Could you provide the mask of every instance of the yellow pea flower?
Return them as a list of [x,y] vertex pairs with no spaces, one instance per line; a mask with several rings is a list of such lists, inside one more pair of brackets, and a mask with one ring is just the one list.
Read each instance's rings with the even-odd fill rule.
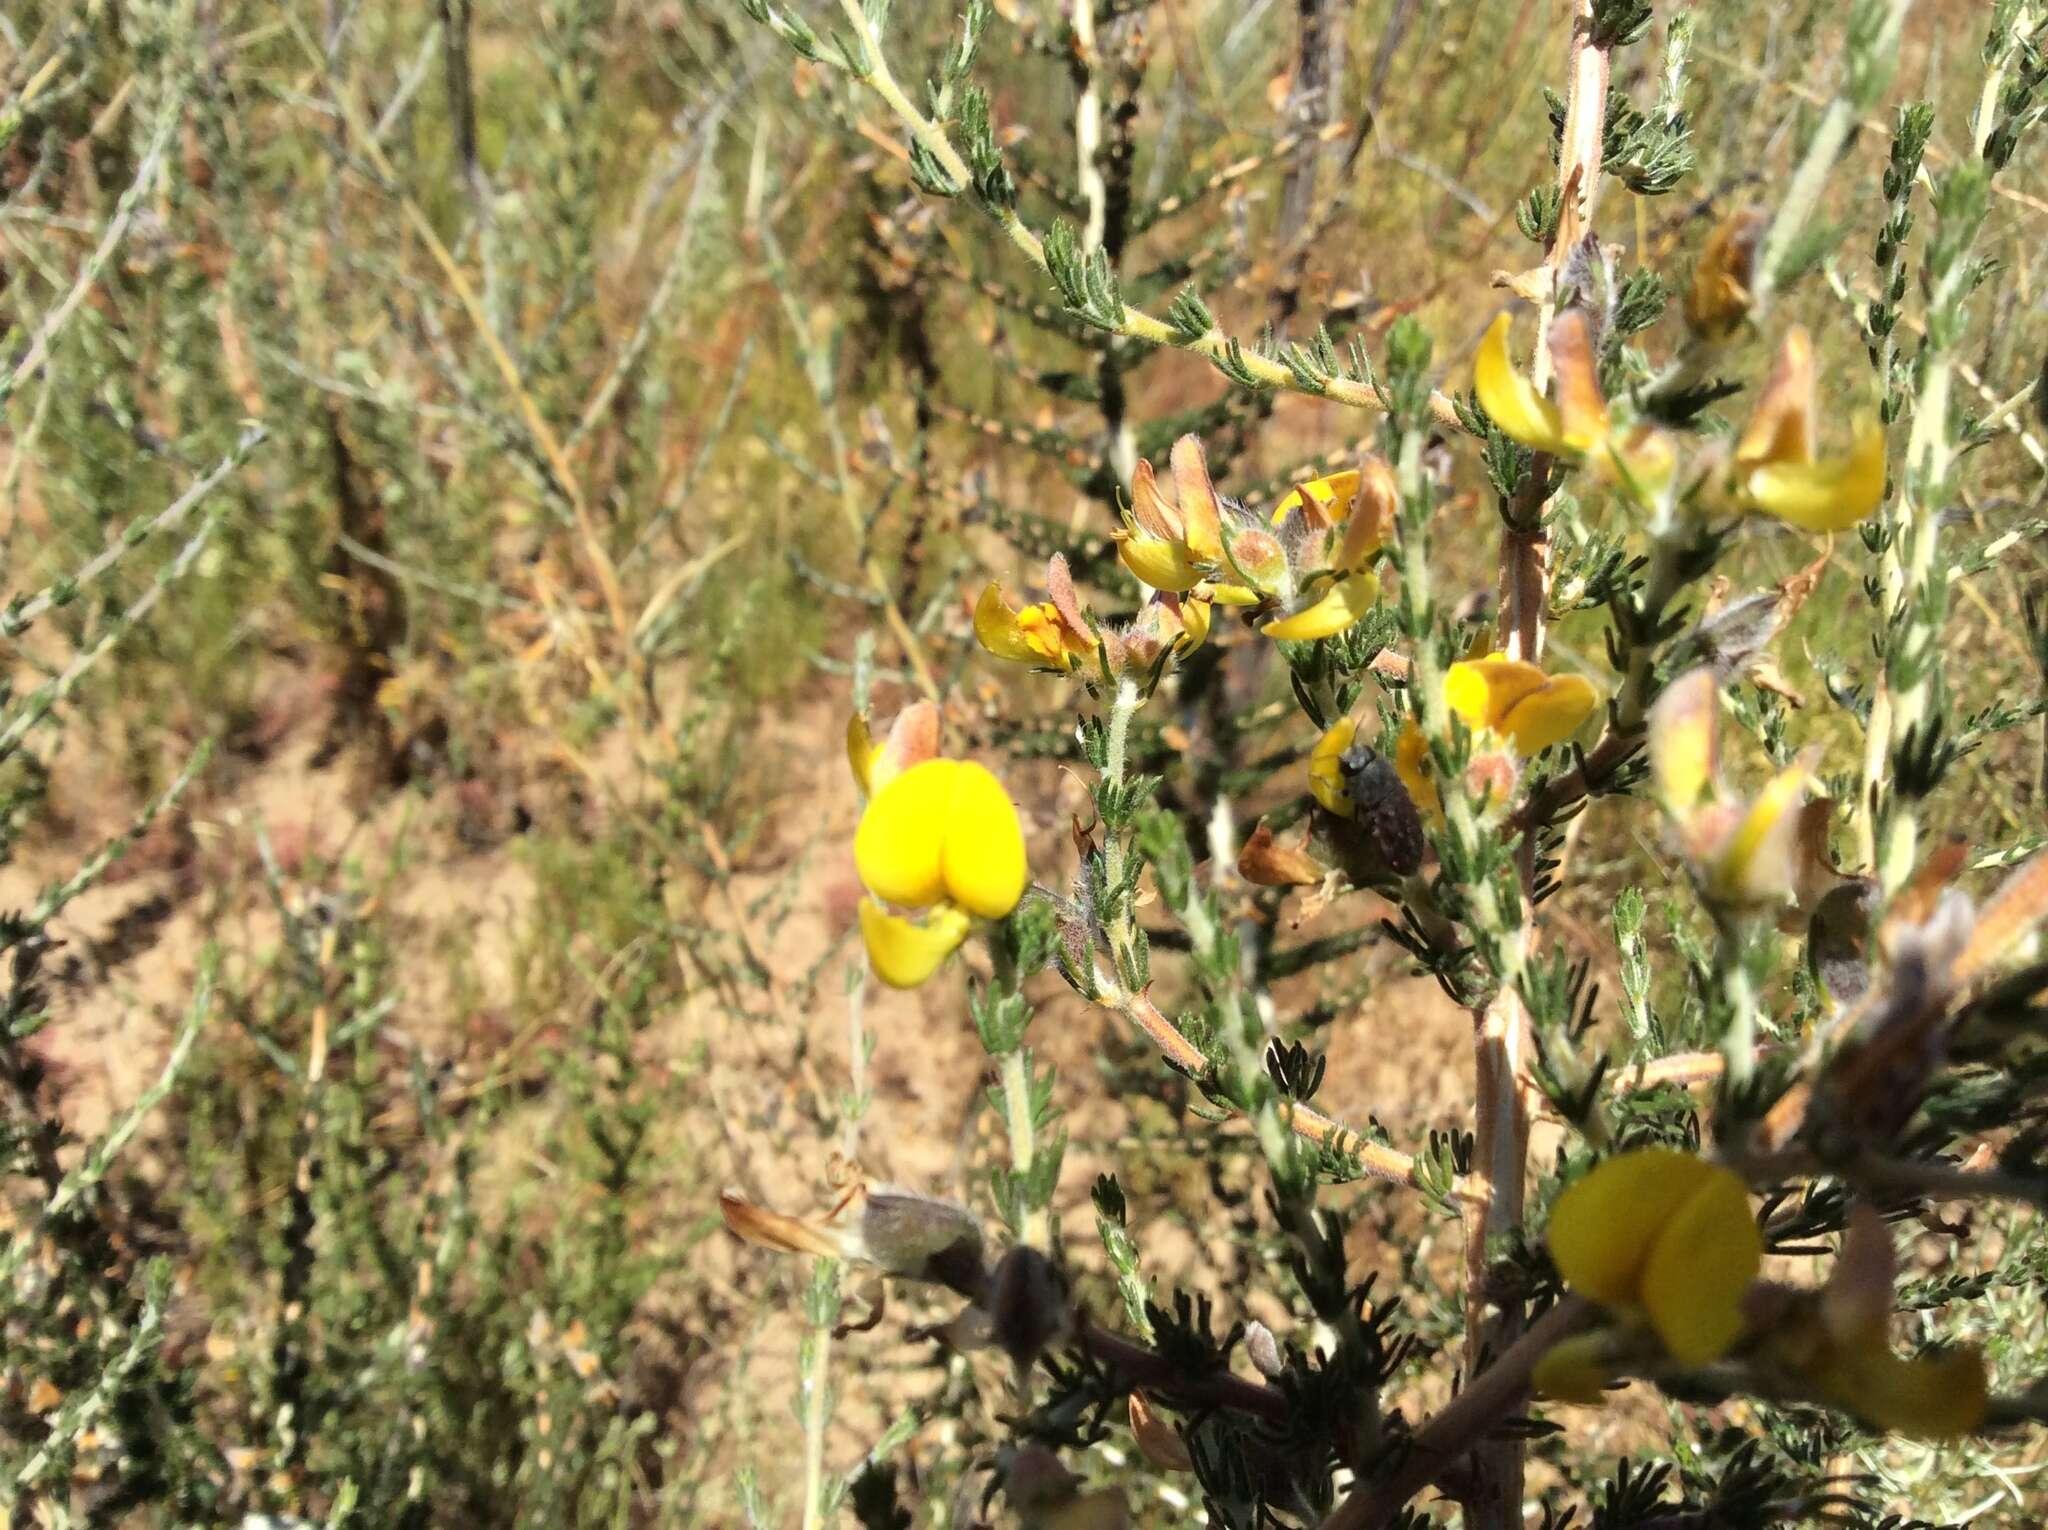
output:
[[1531,449],[1555,455],[1574,455],[1574,449],[1566,437],[1562,414],[1514,364],[1507,344],[1513,321],[1506,312],[1497,316],[1481,341],[1475,361],[1474,385],[1480,404],[1496,425],[1511,439]]
[[1708,897],[1725,905],[1771,904],[1783,902],[1792,895],[1797,868],[1794,851],[1806,789],[1813,774],[1814,756],[1809,755],[1795,761],[1772,777],[1734,824],[1732,829],[1704,862]]
[[1115,534],[1122,563],[1136,578],[1152,588],[1175,593],[1190,591],[1205,580],[1221,557],[1220,508],[1198,440],[1185,435],[1175,442],[1169,458],[1175,493],[1171,500],[1162,491],[1150,462],[1141,460],[1134,469],[1130,510],[1126,513],[1124,529]]
[[1123,567],[1153,591],[1194,596],[1212,604],[1253,608],[1267,618],[1261,630],[1279,639],[1303,641],[1335,635],[1355,623],[1377,598],[1378,584],[1369,567],[1392,532],[1398,500],[1392,468],[1372,456],[1360,468],[1320,476],[1296,487],[1265,517],[1216,493],[1198,440],[1188,435],[1175,442],[1170,459],[1172,494],[1168,495],[1150,462],[1138,462],[1133,475],[1130,505],[1116,538]]
[[1801,814],[1818,757],[1810,751],[1781,770],[1747,803],[1727,799],[1719,779],[1717,689],[1713,674],[1703,666],[1672,681],[1652,706],[1646,725],[1653,783],[1710,900],[1725,908],[1753,908],[1783,903],[1796,889],[1801,870],[1800,836]]
[[[1028,874],[1024,843],[1015,807],[998,779],[976,763],[930,758],[892,777],[870,798],[857,829],[854,848],[857,871],[872,899],[863,901],[860,915],[863,937],[877,975],[894,987],[913,987],[925,981],[965,939],[974,916],[993,920],[1007,915],[1022,897]],[[922,912],[917,919],[894,913],[884,903]]]
[[1371,572],[1359,572],[1317,582],[1315,598],[1294,613],[1263,624],[1260,630],[1267,636],[1286,641],[1305,641],[1337,635],[1355,624],[1377,600],[1378,580]]
[[1854,445],[1845,457],[1816,461],[1814,450],[1816,379],[1813,349],[1806,331],[1796,326],[1787,332],[1760,401],[1736,448],[1729,498],[1739,507],[1760,511],[1808,531],[1833,533],[1850,529],[1878,508],[1883,496],[1886,474],[1883,428],[1872,418],[1858,426]]
[[1506,739],[1517,753],[1526,758],[1570,736],[1589,718],[1600,702],[1600,693],[1588,679],[1575,675],[1548,676],[1538,665],[1495,653],[1484,658],[1454,663],[1446,673],[1443,693],[1446,704],[1476,732],[1490,731]]
[[1546,1237],[1555,1265],[1570,1289],[1649,1326],[1669,1355],[1683,1365],[1700,1366],[1722,1357],[1743,1333],[1742,1301],[1761,1268],[1762,1243],[1742,1180],[1729,1170],[1689,1154],[1661,1147],[1631,1150],[1603,1162],[1557,1197]]
[[1891,1353],[1888,1334],[1896,1266],[1889,1234],[1881,1218],[1866,1205],[1853,1212],[1832,1277],[1817,1299],[1817,1316],[1808,1308],[1773,1332],[1769,1356],[1824,1398],[1877,1428],[1923,1438],[1950,1438],[1979,1428],[1987,1410],[1987,1382],[1982,1354],[1972,1347],[1908,1359]]
[[1276,529],[1286,529],[1291,518],[1300,517],[1310,526],[1342,529],[1333,546],[1326,540],[1333,568],[1348,572],[1364,570],[1393,535],[1399,502],[1397,482],[1391,465],[1377,455],[1367,455],[1360,469],[1347,470],[1312,479],[1290,491],[1276,506],[1270,521]]
[[1313,514],[1325,524],[1334,525],[1347,519],[1359,486],[1360,474],[1352,469],[1319,477],[1297,486],[1279,501],[1269,519],[1277,528],[1295,513]]
[[1884,432],[1873,418],[1859,426],[1855,443],[1846,457],[1820,462],[1776,462],[1757,467],[1748,473],[1743,484],[1746,501],[1752,507],[1804,530],[1830,533],[1850,530],[1876,510],[1882,500],[1886,478]]
[[1048,600],[1020,608],[1010,606],[999,582],[991,582],[981,591],[973,613],[974,631],[982,647],[997,658],[1042,669],[1070,671],[1094,653],[1097,640],[1084,619],[1063,554],[1055,555],[1048,564]]
[[[1812,347],[1806,332],[1795,327],[1785,335],[1774,371],[1725,473],[1709,472],[1708,498],[1729,510],[1766,514],[1808,531],[1835,532],[1850,529],[1874,511],[1882,499],[1886,473],[1883,430],[1873,419],[1859,426],[1852,449],[1843,457],[1819,460],[1814,454],[1815,386]],[[1599,386],[1589,316],[1575,307],[1556,314],[1549,337],[1558,399],[1548,400],[1513,363],[1508,346],[1511,319],[1504,313],[1489,327],[1475,359],[1474,386],[1482,406],[1506,436],[1534,450],[1585,464],[1641,501],[1663,494],[1677,474],[1677,452],[1669,433],[1644,425],[1615,426]],[[1709,325],[1721,322],[1718,307],[1711,316],[1702,310]]]
[[1881,1331],[1856,1348],[1833,1351],[1827,1364],[1812,1377],[1831,1401],[1879,1428],[1920,1438],[1943,1439],[1969,1433],[1983,1424],[1987,1403],[1987,1380],[1982,1355],[1974,1349],[1959,1349],[1942,1354],[1908,1359],[1891,1354]]

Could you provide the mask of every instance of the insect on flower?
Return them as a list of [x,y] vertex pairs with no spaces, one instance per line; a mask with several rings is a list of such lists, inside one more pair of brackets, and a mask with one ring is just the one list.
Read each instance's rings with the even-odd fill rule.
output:
[[1364,743],[1355,743],[1337,758],[1345,796],[1352,802],[1355,820],[1366,829],[1389,869],[1401,876],[1412,875],[1421,865],[1426,844],[1422,820],[1415,803],[1392,762]]

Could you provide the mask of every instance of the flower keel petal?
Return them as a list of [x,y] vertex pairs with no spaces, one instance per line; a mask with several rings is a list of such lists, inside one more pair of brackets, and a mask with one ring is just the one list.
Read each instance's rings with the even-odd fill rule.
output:
[[863,900],[858,909],[863,939],[874,973],[887,985],[901,989],[915,988],[928,980],[965,939],[971,924],[967,914],[949,907],[937,909],[921,924],[890,913],[872,900]]

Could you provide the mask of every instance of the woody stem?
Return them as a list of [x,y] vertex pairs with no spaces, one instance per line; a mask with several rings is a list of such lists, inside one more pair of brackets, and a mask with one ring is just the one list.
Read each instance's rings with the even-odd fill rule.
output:
[[[1475,1161],[1487,1184],[1487,1199],[1467,1220],[1466,1363],[1468,1374],[1478,1371],[1482,1354],[1511,1346],[1520,1330],[1521,1313],[1513,1306],[1494,1311],[1486,1280],[1489,1246],[1521,1224],[1531,1110],[1525,1081],[1531,1022],[1519,988],[1529,937],[1537,835],[1526,828],[1516,856],[1518,907],[1494,910],[1491,886],[1481,886],[1474,913],[1495,915],[1500,985],[1475,1020]],[[1560,218],[1546,260],[1551,278],[1543,300],[1536,357],[1536,386],[1549,383],[1548,331],[1557,306],[1559,272],[1589,231],[1601,168],[1610,57],[1593,35],[1594,0],[1575,0],[1566,111],[1559,157]],[[1543,654],[1549,593],[1549,541],[1542,524],[1550,463],[1538,456],[1515,499],[1500,547],[1499,642],[1509,657],[1539,663]],[[1488,1440],[1476,1450],[1473,1485],[1463,1499],[1472,1527],[1506,1527],[1520,1524],[1524,1453],[1518,1440]],[[1446,802],[1454,816],[1465,804],[1463,792],[1453,792]]]

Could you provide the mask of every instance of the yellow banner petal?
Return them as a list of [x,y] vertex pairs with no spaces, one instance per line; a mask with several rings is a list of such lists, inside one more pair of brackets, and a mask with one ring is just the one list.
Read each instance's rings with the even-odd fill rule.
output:
[[1640,1302],[1668,1352],[1684,1366],[1703,1365],[1721,1357],[1743,1333],[1742,1301],[1761,1269],[1762,1243],[1743,1180],[1725,1168],[1706,1164],[1707,1176],[1659,1233],[1641,1275]]
[[1192,435],[1184,435],[1175,441],[1169,455],[1183,531],[1181,540],[1196,559],[1213,564],[1222,560],[1221,512],[1199,440]]
[[1663,1148],[1644,1148],[1607,1159],[1561,1193],[1553,1206],[1546,1239],[1556,1266],[1570,1289],[1609,1306],[1636,1306],[1641,1275],[1666,1224],[1706,1181],[1714,1168],[1694,1155]]
[[856,830],[855,860],[862,882],[873,894],[887,902],[914,907],[929,907],[945,895],[942,855],[960,764],[937,758],[914,766],[885,784],[870,801]]
[[1609,426],[1608,407],[1599,386],[1590,315],[1583,308],[1569,307],[1555,314],[1548,339],[1556,381],[1557,411],[1564,439],[1575,453],[1585,453],[1606,438]]
[[953,901],[973,914],[992,919],[1006,916],[1019,902],[1028,878],[1025,846],[1015,806],[999,780],[978,763],[962,762],[955,767],[952,795],[943,812],[944,835],[940,861],[944,885]]
[[1772,464],[1803,464],[1812,461],[1815,376],[1813,349],[1806,331],[1796,325],[1785,334],[1771,374],[1736,449],[1736,459],[1744,468]]

